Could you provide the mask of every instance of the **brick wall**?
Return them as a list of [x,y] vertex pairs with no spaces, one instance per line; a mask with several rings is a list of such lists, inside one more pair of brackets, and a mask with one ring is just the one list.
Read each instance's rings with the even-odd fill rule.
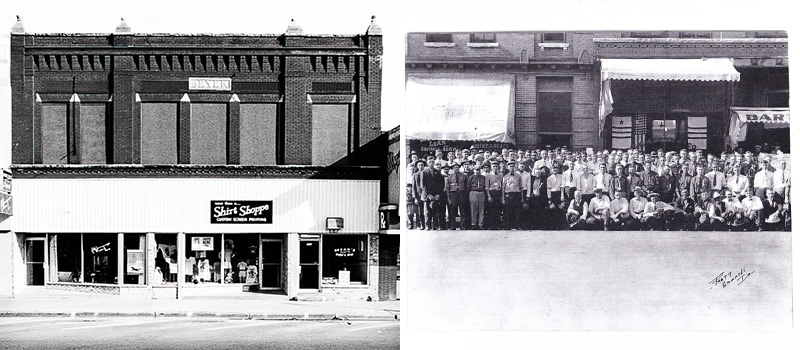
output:
[[[258,35],[203,35],[131,34],[95,35],[77,34],[14,34],[11,41],[12,129],[13,146],[12,163],[17,164],[41,164],[41,140],[49,135],[39,135],[37,108],[34,98],[39,96],[46,100],[66,102],[74,92],[83,100],[107,104],[109,122],[106,130],[108,163],[123,164],[137,164],[141,162],[140,113],[138,98],[145,93],[152,102],[178,102],[183,94],[189,93],[192,103],[213,102],[228,103],[234,93],[239,94],[243,103],[278,103],[278,133],[276,143],[278,164],[311,164],[311,116],[309,95],[317,92],[312,89],[312,83],[354,82],[352,90],[344,94],[356,97],[350,123],[350,152],[357,153],[357,149],[380,135],[382,56],[382,35]],[[232,79],[232,89],[228,91],[188,91],[188,77],[223,77]],[[238,164],[238,139],[236,113],[229,113],[228,164]],[[185,119],[179,128],[179,163],[189,163],[187,154],[191,146],[187,137],[189,123]],[[350,165],[358,165],[358,158],[350,157]]]

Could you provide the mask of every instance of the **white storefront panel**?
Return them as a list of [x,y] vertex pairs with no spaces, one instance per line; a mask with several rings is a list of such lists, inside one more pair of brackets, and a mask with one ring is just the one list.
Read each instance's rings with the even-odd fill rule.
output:
[[[326,232],[325,223],[327,217],[341,217],[344,221],[343,233],[378,232],[379,181],[371,180],[245,179],[215,178],[136,178],[82,179],[24,179],[15,179],[14,231],[19,232],[154,232],[223,233],[246,232],[258,233],[283,232],[317,233]],[[211,201],[272,201],[272,223],[212,223]]]

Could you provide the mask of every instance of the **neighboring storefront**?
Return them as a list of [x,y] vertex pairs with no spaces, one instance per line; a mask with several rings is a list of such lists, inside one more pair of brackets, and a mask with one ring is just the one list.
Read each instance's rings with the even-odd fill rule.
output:
[[739,80],[740,75],[729,58],[711,59],[601,59],[601,99],[600,108],[601,130],[605,129],[606,146],[615,149],[636,148],[643,151],[691,149],[705,150],[717,154],[724,150],[724,132],[727,121],[727,111],[732,101],[733,83]]

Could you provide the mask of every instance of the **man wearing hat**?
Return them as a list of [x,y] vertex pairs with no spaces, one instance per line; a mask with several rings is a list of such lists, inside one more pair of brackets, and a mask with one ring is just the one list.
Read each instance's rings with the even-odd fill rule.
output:
[[598,229],[602,223],[603,230],[608,230],[608,226],[610,218],[610,204],[611,200],[608,196],[603,194],[603,189],[598,187],[594,191],[595,198],[592,198],[589,204],[587,217],[586,221],[587,227]]
[[433,198],[433,194],[431,190],[433,185],[433,161],[431,161],[431,167],[426,167],[426,162],[422,160],[418,160],[416,164],[418,171],[414,174],[413,187],[413,191],[416,203],[418,207],[419,228],[423,231],[426,227],[430,228],[431,218],[426,216],[430,210],[429,205],[430,200]]
[[629,201],[630,221],[628,226],[635,227],[642,227],[644,224],[644,211],[647,204],[647,200],[643,196],[643,190],[640,186],[636,186],[633,190],[634,197]]
[[671,221],[673,207],[666,203],[660,200],[660,195],[656,192],[649,194],[649,202],[645,205],[645,209],[643,215],[643,219],[646,226],[650,228],[651,231],[668,229]]
[[448,176],[445,180],[445,190],[447,193],[449,228],[454,231],[457,227],[456,220],[456,215],[460,216],[461,230],[469,228],[469,215],[468,211],[469,204],[467,196],[468,182],[467,175],[460,171],[460,164],[453,164],[453,173]]
[[[484,218],[485,202],[488,195],[488,191],[486,185],[486,177],[482,175],[480,170],[476,170],[473,174],[469,176],[467,181],[468,183],[469,194],[468,194],[470,206],[472,229],[484,230]],[[484,165],[485,170],[488,170],[488,166]]]
[[502,223],[501,218],[503,207],[503,175],[499,168],[499,161],[491,161],[489,173],[486,176],[486,185],[488,193],[488,200],[487,211],[485,221],[486,226],[491,229],[499,229]]
[[450,167],[446,164],[434,161],[433,184],[431,190],[433,197],[429,204],[432,224],[432,229],[440,230],[446,227],[445,215],[446,197],[444,190],[444,180]]
[[507,229],[515,230],[519,229],[519,217],[520,209],[524,200],[522,193],[522,180],[520,174],[515,171],[516,166],[515,162],[508,162],[509,173],[503,177],[503,196],[501,197],[506,210],[506,223]]

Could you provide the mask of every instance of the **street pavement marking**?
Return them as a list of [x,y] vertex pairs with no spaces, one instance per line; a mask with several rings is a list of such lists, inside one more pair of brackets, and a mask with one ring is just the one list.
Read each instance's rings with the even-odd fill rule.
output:
[[51,319],[43,318],[45,319],[23,320],[17,320],[6,322],[0,322],[0,326],[1,325],[26,324],[27,323],[49,322],[56,322],[60,321],[65,322],[63,321],[70,322],[75,322],[75,320],[70,318]]
[[253,323],[246,323],[237,325],[204,329],[205,331],[216,330],[220,330],[238,328],[248,327],[255,326],[268,325],[266,324],[272,325],[292,322],[290,321],[247,321]]
[[376,325],[365,327],[350,329],[347,331],[356,331],[374,328],[390,326],[396,325],[399,326],[399,323],[386,323],[388,324]]
[[62,329],[63,331],[70,330],[100,328],[108,327],[127,326],[137,325],[150,324],[168,322],[174,322],[176,319],[165,319],[163,320],[150,321],[140,322],[116,323],[108,324],[104,324],[88,326],[72,327]]

